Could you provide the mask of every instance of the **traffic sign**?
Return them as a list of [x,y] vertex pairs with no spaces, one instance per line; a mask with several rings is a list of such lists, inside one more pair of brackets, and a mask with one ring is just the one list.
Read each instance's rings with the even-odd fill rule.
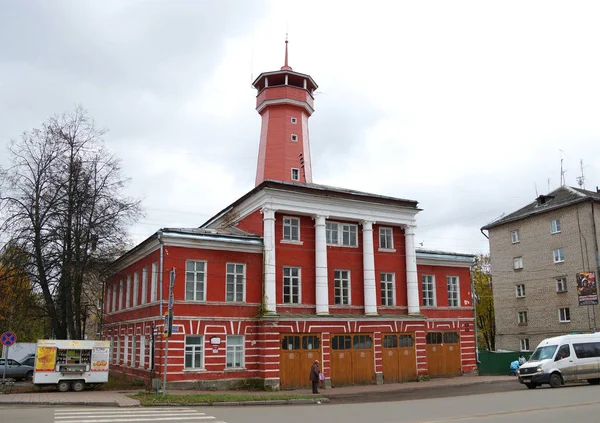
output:
[[2,344],[5,346],[9,347],[16,343],[17,338],[14,332],[6,332],[2,334],[0,339]]

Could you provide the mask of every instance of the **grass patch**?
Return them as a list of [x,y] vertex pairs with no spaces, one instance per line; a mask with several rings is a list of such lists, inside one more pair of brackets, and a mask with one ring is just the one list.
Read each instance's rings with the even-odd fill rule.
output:
[[311,395],[260,394],[262,395],[240,394],[186,394],[184,395],[170,394],[165,395],[152,393],[140,393],[133,395],[129,395],[129,397],[140,401],[141,405],[148,406],[160,404],[195,404],[206,403],[229,402],[240,402],[263,401],[281,400],[304,399],[322,399],[322,397]]

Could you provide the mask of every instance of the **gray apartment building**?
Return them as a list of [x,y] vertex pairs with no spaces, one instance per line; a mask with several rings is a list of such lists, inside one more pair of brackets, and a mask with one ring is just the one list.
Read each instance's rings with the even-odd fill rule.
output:
[[577,332],[592,332],[600,327],[600,309],[597,304],[597,280],[599,271],[600,207],[600,193],[566,186],[562,186],[546,195],[541,195],[531,203],[481,228],[483,234],[489,238],[491,267],[496,319],[496,349],[531,351],[546,337]]

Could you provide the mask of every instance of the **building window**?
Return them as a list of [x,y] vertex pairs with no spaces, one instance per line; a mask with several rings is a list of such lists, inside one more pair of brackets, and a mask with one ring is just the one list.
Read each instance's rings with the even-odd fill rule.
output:
[[357,224],[347,224],[331,222],[326,222],[326,240],[328,245],[334,245],[351,246],[356,247],[358,243],[357,242]]
[[126,297],[125,308],[129,308],[131,303],[130,304],[131,296],[131,277],[129,274],[126,279]]
[[350,282],[349,278],[350,270],[334,270],[334,303],[337,305],[346,305],[350,304]]
[[146,304],[147,300],[148,278],[148,268],[144,267],[142,271],[142,291],[140,304]]
[[131,367],[137,367],[135,366],[136,362],[136,356],[137,350],[136,352],[137,342],[137,337],[134,335],[132,335],[131,352],[131,356],[130,363]]
[[298,141],[298,136],[295,134],[291,134],[291,141],[295,142]]
[[189,335],[185,337],[185,369],[203,369],[203,336],[189,336]]
[[519,311],[518,314],[518,324],[521,325],[527,325],[528,321],[527,311]]
[[117,342],[116,355],[113,361],[114,361],[115,364],[119,364],[121,361],[121,340],[119,335],[116,336]]
[[297,118],[293,118],[295,117],[291,118],[291,123],[293,124],[297,124]]
[[559,321],[562,322],[570,322],[570,309],[567,307],[563,308],[559,308]]
[[561,277],[563,278],[557,278],[556,281],[556,288],[557,292],[561,293],[562,292],[567,292],[567,284],[566,277]]
[[119,310],[122,310],[123,308],[123,300],[124,284],[123,280],[120,280],[119,287]]
[[135,271],[133,281],[134,279],[133,288],[133,307],[137,306],[138,304],[138,300],[139,280],[139,273]]
[[525,339],[520,339],[520,351],[529,351],[530,349],[529,338],[523,338]]
[[227,336],[226,343],[227,343],[226,350],[226,368],[242,368],[244,364],[243,357],[244,359],[243,336],[239,336]]
[[554,263],[559,263],[564,262],[564,253],[563,248],[560,248],[553,250],[553,255]]
[[127,366],[128,364],[129,355],[128,344],[129,338],[126,334],[124,337],[123,352],[123,356],[122,361],[124,366]]
[[300,241],[300,219],[291,217],[283,217],[283,240],[290,241]]
[[516,296],[517,298],[521,298],[525,297],[525,285],[523,284],[518,284],[520,285],[516,285]]
[[139,348],[140,352],[139,357],[140,357],[138,367],[141,368],[145,368],[145,342],[146,340],[144,335],[141,335],[140,338]]
[[105,311],[107,314],[111,312],[111,286],[109,285],[107,285],[106,301],[105,302],[106,306],[106,310]]
[[392,228],[385,228],[381,227],[380,229],[379,227],[380,243],[380,248],[383,249],[392,249],[394,248],[393,243],[393,233]]
[[296,267],[283,267],[283,303],[288,304],[300,304],[300,268]]
[[226,301],[244,302],[245,268],[245,264],[227,263],[226,268],[227,272],[226,279]]
[[291,171],[291,179],[295,181],[298,181],[300,179],[299,176],[299,169],[297,168],[292,168]]
[[395,306],[395,273],[380,273],[381,297],[381,304],[384,306]]
[[448,276],[447,279],[448,302],[448,306],[453,307],[459,307],[459,284],[458,277],[454,276]]
[[116,310],[116,302],[118,286],[116,283],[113,285],[112,300],[112,312],[114,313]]
[[152,263],[151,286],[151,300],[149,301],[153,302],[157,301],[157,296],[158,274],[158,263]]
[[517,257],[513,258],[513,268],[514,270],[518,270],[523,269],[523,258],[521,257]]
[[556,220],[551,220],[550,224],[551,228],[551,234],[553,234],[560,233],[561,231],[560,219],[554,219]]
[[519,243],[520,241],[520,234],[519,230],[516,230],[511,232],[511,240],[513,244],[515,243]]
[[186,261],[186,288],[185,299],[188,301],[205,301],[205,295],[206,291],[205,287],[206,269],[206,261]]
[[422,275],[422,282],[423,302],[423,306],[435,306],[435,280],[433,275]]

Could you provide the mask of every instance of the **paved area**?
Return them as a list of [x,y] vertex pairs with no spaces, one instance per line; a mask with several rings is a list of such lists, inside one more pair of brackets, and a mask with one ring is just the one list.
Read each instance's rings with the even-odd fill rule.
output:
[[[126,396],[139,391],[99,391],[69,392],[64,393],[48,391],[28,393],[0,394],[0,404],[78,405],[134,407],[139,406],[139,402]],[[392,384],[340,387],[321,390],[321,395],[332,399],[358,396],[362,394],[371,396],[379,394],[389,394],[396,392],[408,391],[431,388],[458,387],[471,385],[513,381],[517,384],[516,378],[511,376],[463,376],[459,377],[434,379],[422,382],[411,382]],[[288,390],[275,392],[259,391],[244,392],[238,391],[198,391],[169,389],[168,394],[196,394],[200,393],[239,394],[262,396],[267,395],[311,395],[311,389]]]

